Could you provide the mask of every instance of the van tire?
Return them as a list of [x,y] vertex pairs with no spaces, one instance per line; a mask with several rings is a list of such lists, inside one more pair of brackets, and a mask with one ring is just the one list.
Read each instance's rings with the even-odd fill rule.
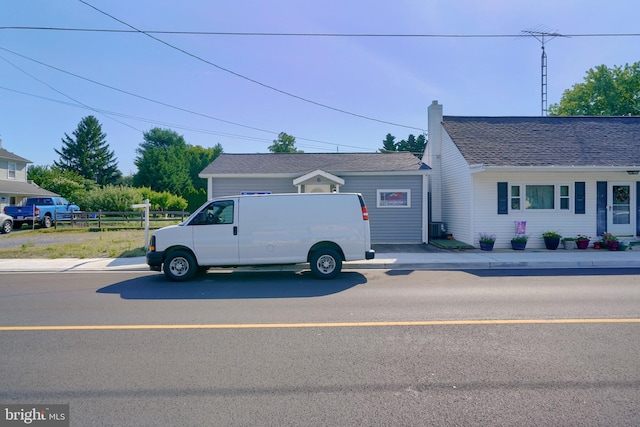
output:
[[198,271],[198,266],[193,256],[188,251],[182,250],[176,250],[169,253],[164,261],[163,268],[164,274],[169,280],[177,282],[190,280]]
[[336,250],[327,247],[325,248],[319,248],[312,253],[310,260],[310,265],[312,273],[318,278],[323,279],[331,279],[340,273],[342,265],[342,259]]

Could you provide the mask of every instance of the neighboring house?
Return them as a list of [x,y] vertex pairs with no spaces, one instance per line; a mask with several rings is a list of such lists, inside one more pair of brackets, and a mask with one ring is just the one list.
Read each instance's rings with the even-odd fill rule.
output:
[[27,165],[32,162],[26,159],[16,155],[2,148],[2,142],[0,139],[0,212],[6,205],[17,205],[24,201],[27,197],[36,196],[56,196],[57,194],[51,192],[43,189],[34,184],[27,181]]
[[[422,243],[428,241],[428,197],[427,193],[429,168],[410,152],[386,153],[300,153],[222,154],[200,173],[200,177],[208,179],[208,198],[237,194],[262,193],[358,192],[362,194],[369,210],[372,243]],[[295,212],[283,212],[283,215],[295,215]]]
[[497,234],[496,248],[508,248],[515,229],[515,221],[526,221],[526,234],[530,236],[527,248],[544,248],[541,232],[554,230],[567,237],[585,234],[595,239],[605,232],[634,239],[640,234],[640,117],[466,117],[444,116],[442,106],[435,101],[429,107],[429,139],[423,159],[432,169],[430,180],[432,222],[444,222],[455,239],[478,247],[479,233],[483,232]]

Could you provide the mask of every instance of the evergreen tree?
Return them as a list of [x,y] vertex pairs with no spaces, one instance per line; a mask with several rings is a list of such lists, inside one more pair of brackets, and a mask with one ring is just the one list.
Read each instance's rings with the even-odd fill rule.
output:
[[53,149],[60,157],[59,161],[54,161],[54,166],[63,171],[72,171],[87,179],[91,180],[101,185],[113,184],[121,178],[122,174],[118,169],[117,161],[113,151],[110,151],[106,138],[106,134],[102,132],[100,122],[93,116],[87,116],[80,121],[77,128],[73,133],[74,139],[65,133],[61,150]]
[[383,148],[378,151],[384,153],[404,151],[410,152],[420,158],[422,158],[426,145],[426,136],[423,134],[416,137],[411,133],[406,140],[402,140],[396,144],[395,137],[388,133],[386,137],[383,141]]
[[395,152],[397,149],[395,141],[395,136],[393,136],[389,133],[383,141],[383,146],[381,150],[380,148],[380,152],[384,153],[387,152]]

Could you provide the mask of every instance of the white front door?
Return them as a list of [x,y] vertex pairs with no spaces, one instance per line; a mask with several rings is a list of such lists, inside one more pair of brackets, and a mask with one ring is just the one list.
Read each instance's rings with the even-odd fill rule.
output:
[[608,189],[607,222],[607,231],[615,235],[626,236],[633,236],[635,231],[635,223],[636,219],[632,208],[635,204],[632,183],[628,182],[611,182]]

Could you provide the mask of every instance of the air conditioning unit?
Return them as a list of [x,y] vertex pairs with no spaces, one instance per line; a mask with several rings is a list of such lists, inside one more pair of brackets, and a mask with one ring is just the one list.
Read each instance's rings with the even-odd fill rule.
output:
[[432,239],[437,239],[446,238],[447,230],[446,223],[440,222],[431,222],[429,228],[429,238]]

